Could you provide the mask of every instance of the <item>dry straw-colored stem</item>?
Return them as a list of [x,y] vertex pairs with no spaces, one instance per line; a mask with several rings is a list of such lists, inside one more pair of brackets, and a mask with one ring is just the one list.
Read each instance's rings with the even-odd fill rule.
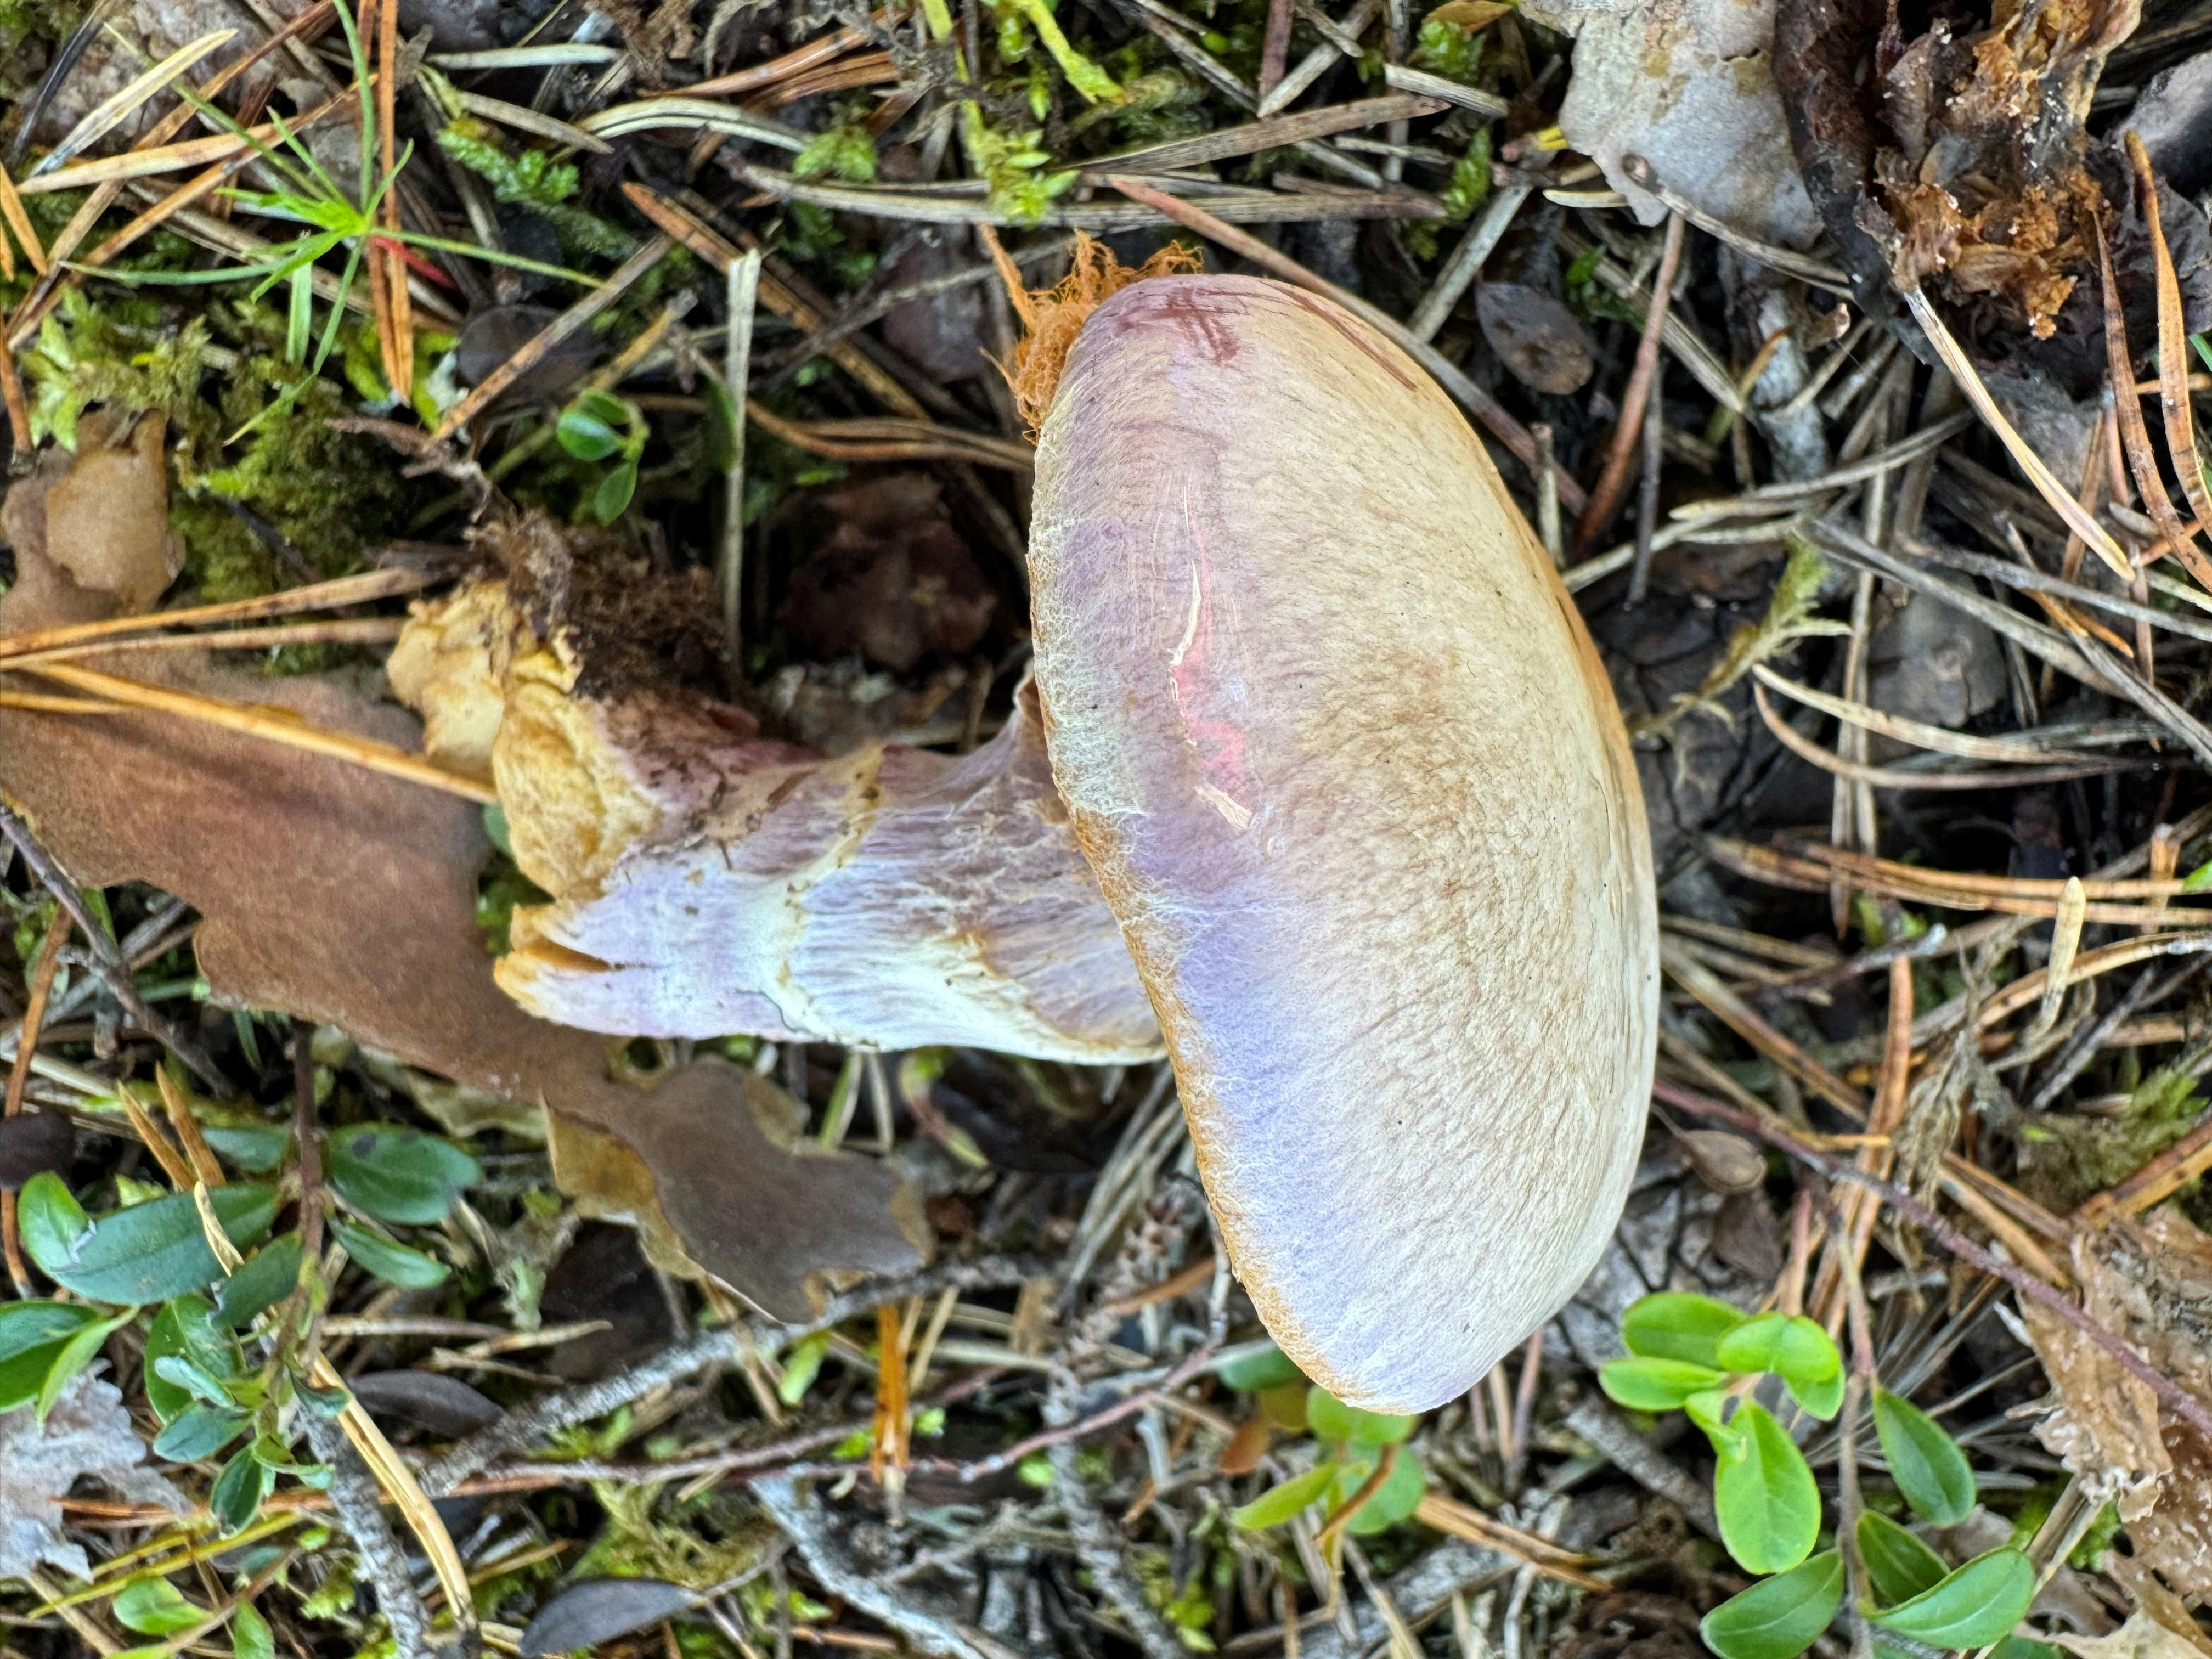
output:
[[1998,408],[1971,360],[1921,289],[1917,286],[1903,290],[1911,313],[1978,414],[1998,437],[2020,469],[2064,524],[2084,541],[2124,582],[2132,579],[2135,567],[2112,537],[2057,480]]
[[395,568],[341,578],[243,600],[55,627],[0,637],[0,661],[50,650],[161,629],[256,621],[313,610],[334,609],[418,592],[439,580],[434,573]]
[[398,638],[406,623],[399,617],[372,617],[240,629],[220,632],[164,634],[129,639],[82,642],[0,658],[0,667],[9,672],[30,672],[46,664],[89,656],[192,649],[261,649],[319,644],[365,645],[388,643]]
[[124,706],[175,715],[350,763],[483,804],[496,804],[497,794],[489,786],[450,772],[393,746],[349,733],[332,732],[293,719],[194,693],[149,684],[67,664],[48,662],[30,672]]
[[1641,435],[1644,410],[1658,379],[1662,338],[1684,240],[1684,222],[1679,214],[1670,214],[1632,374],[1625,393],[1606,464],[1576,529],[1571,549],[1574,557],[1582,557],[1609,526],[1622,501]]

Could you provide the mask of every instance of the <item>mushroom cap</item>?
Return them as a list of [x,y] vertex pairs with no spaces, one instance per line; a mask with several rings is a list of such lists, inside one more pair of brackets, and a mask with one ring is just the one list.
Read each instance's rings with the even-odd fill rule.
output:
[[1071,356],[1039,443],[1031,544],[1036,672],[1054,779],[1138,965],[1169,1044],[1205,1184],[1236,1268],[1272,1335],[1308,1375],[1352,1405],[1426,1410],[1462,1393],[1571,1296],[1603,1251],[1632,1175],[1648,1106],[1658,983],[1654,875],[1636,769],[1607,678],[1577,612],[1457,409],[1402,352],[1336,306],[1273,281],[1204,275],[1139,282],[1093,313]]

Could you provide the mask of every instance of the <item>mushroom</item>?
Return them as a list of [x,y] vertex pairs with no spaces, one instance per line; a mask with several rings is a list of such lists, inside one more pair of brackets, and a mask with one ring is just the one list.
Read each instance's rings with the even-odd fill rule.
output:
[[1400,349],[1333,303],[1271,281],[1178,275],[1133,283],[1098,307],[1077,337],[1041,431],[1030,546],[1037,683],[1054,779],[1145,982],[1173,1061],[1205,1185],[1237,1273],[1275,1340],[1308,1375],[1352,1405],[1397,1412],[1431,1408],[1474,1384],[1510,1345],[1557,1311],[1597,1261],[1624,1200],[1645,1121],[1657,1009],[1656,915],[1649,844],[1632,757],[1608,684],[1581,619],[1474,435],[1444,395]]
[[1030,546],[1036,676],[994,742],[960,760],[880,744],[831,760],[761,738],[750,716],[688,693],[587,691],[575,638],[493,582],[419,611],[390,664],[395,689],[426,714],[432,755],[497,783],[520,864],[553,902],[517,913],[499,982],[532,1013],[604,1032],[702,1036],[739,1031],[892,1048],[950,1042],[1093,1062],[1170,1054],[1206,1187],[1235,1267],[1269,1332],[1304,1372],[1352,1405],[1427,1410],[1466,1389],[1571,1296],[1604,1249],[1637,1159],[1652,1073],[1658,978],[1654,877],[1634,762],[1607,681],[1577,612],[1456,408],[1398,348],[1329,301],[1261,279],[1099,271],[1092,253],[1058,312],[1014,371],[1024,407],[1043,410]]

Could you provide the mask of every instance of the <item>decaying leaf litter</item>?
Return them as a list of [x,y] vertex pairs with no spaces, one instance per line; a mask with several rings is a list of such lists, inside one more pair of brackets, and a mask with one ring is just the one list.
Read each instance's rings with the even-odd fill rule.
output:
[[[5,1244],[20,1302],[0,1305],[10,1645],[100,1651],[790,1651],[795,1644],[951,1654],[1722,1652],[2212,1647],[2191,1608],[2212,1589],[2203,963],[2208,486],[2193,434],[2211,320],[2212,21],[2189,6],[1759,7],[1008,4],[845,14],[766,6],[25,7],[0,15],[5,62],[9,590],[0,604],[0,787],[9,854]],[[1027,671],[1025,331],[1054,325],[1019,290],[1143,264],[1173,237],[1181,268],[1258,271],[1358,307],[1467,410],[1595,633],[1637,744],[1662,902],[1660,1084],[1626,1215],[1599,1269],[1546,1331],[1462,1399],[1415,1421],[1352,1413],[1281,1360],[1226,1267],[1142,990],[1057,821]],[[844,922],[782,957],[805,998],[751,1007],[702,939],[646,927],[634,848],[744,847],[729,800],[817,801],[821,835],[879,823],[852,779],[898,805],[815,899]],[[1802,1447],[1806,1494],[1647,1375],[1656,1344]],[[919,1010],[875,963],[937,961],[947,903],[997,954],[995,978]],[[580,927],[663,952],[639,983],[606,987],[561,953]],[[1765,1310],[1824,1324],[1843,1358],[1754,1341]]]

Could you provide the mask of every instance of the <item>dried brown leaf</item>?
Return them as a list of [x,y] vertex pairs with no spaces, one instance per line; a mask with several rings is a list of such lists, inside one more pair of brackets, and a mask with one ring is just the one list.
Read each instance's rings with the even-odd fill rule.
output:
[[[2133,1548],[2133,1563],[2185,1596],[2212,1591],[2212,1449],[2193,1429],[2160,1415],[2148,1388],[2129,1376],[2071,1325],[2031,1304],[2023,1309],[2027,1327],[2054,1387],[2057,1407],[2036,1427],[2039,1439],[2078,1475],[2110,1482]],[[2212,1240],[2171,1206],[2075,1242],[2070,1266],[2083,1291],[2082,1311],[2130,1343],[2154,1368],[2198,1398],[2212,1398]]]
[[134,1431],[118,1389],[105,1381],[84,1372],[66,1386],[42,1424],[30,1405],[0,1415],[0,1578],[21,1578],[44,1563],[58,1565],[82,1577],[89,1576],[90,1565],[82,1547],[62,1536],[60,1501],[80,1477],[92,1476],[134,1502],[161,1505],[180,1516],[190,1512],[190,1504],[163,1476],[142,1466],[147,1449]]
[[[2112,1483],[2122,1517],[2132,1521],[2148,1512],[2172,1466],[2159,1432],[2157,1399],[2148,1386],[2133,1376],[2072,1325],[2037,1304],[2022,1302],[2022,1317],[2057,1395],[2057,1407],[2036,1425],[2038,1440],[2077,1474]],[[2077,1241],[2070,1261],[2075,1279],[2083,1288],[2082,1310],[2090,1319],[2115,1330],[2124,1330],[2135,1287],[2086,1241]]]
[[79,422],[76,454],[57,449],[44,457],[39,488],[10,493],[5,533],[13,544],[32,538],[53,549],[53,563],[67,580],[86,589],[113,594],[125,610],[146,610],[159,598],[182,566],[182,546],[167,528],[163,418],[155,413],[134,421],[103,408]]
[[2084,1637],[2063,1633],[2052,1634],[2046,1638],[2077,1656],[2077,1659],[2202,1659],[2201,1649],[2140,1610],[2133,1613],[2118,1631],[2104,1637]]
[[[221,997],[338,1025],[366,1045],[481,1091],[539,1103],[625,1141],[668,1192],[685,1188],[684,1217],[713,1217],[711,1234],[686,1243],[700,1266],[777,1316],[805,1316],[808,1275],[828,1270],[896,1273],[918,1265],[921,1253],[890,1214],[896,1176],[871,1160],[788,1158],[763,1138],[744,1106],[743,1074],[723,1061],[702,1061],[647,1091],[610,1079],[604,1039],[532,1019],[494,985],[475,918],[475,877],[489,850],[477,809],[450,797],[337,762],[167,717],[133,713],[92,719],[10,709],[0,712],[0,780],[62,862],[80,882],[145,881],[188,901],[205,917],[197,939],[199,965]],[[180,653],[159,665],[163,682],[294,711],[316,725],[415,747],[416,722],[334,677],[270,680],[225,672]],[[23,580],[0,602],[0,634],[73,620],[113,606],[54,576],[38,542],[17,542]]]

